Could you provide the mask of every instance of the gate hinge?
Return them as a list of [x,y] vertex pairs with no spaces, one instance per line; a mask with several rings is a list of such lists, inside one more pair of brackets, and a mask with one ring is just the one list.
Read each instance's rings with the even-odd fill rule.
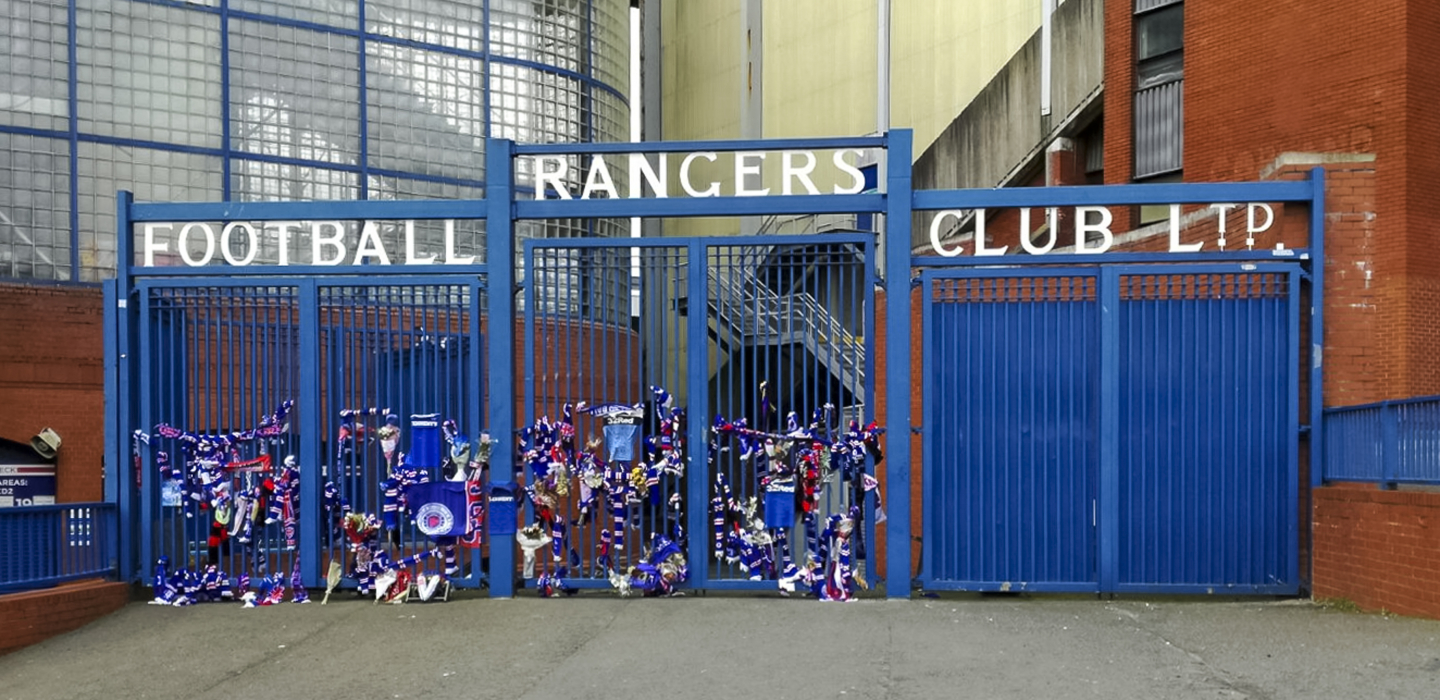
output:
[[921,287],[923,283],[921,276],[918,275],[911,278],[910,283],[910,287],[913,289]]
[[1308,282],[1312,282],[1314,278],[1312,274],[1307,268],[1301,267],[1298,272],[1302,281]]
[[1298,434],[1304,436],[1310,434],[1311,430],[1311,425],[1299,425],[1298,428]]
[[921,426],[912,425],[910,428],[910,432],[913,434],[922,434],[924,428]]

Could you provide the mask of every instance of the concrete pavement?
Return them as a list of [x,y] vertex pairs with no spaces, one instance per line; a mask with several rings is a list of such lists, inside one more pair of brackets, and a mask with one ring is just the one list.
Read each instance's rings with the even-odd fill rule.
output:
[[151,698],[197,700],[334,698],[1146,698],[1340,699],[1440,697],[1440,622],[1330,610],[1305,601],[1119,600],[966,596],[833,603],[748,595],[712,595],[665,599],[623,599],[603,592],[550,601],[527,595],[511,600],[492,600],[464,591],[447,603],[378,606],[347,595],[329,604],[246,609],[237,604],[209,604],[180,609],[136,604],[75,632],[0,658],[0,698]]

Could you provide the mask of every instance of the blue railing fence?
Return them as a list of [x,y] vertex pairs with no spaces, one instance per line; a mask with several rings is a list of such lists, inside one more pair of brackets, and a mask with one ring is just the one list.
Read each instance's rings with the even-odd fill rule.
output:
[[117,563],[115,539],[117,510],[113,503],[69,503],[0,509],[0,594],[49,587],[66,581],[99,577],[114,578],[117,572]]
[[1329,481],[1375,482],[1387,487],[1403,484],[1440,484],[1440,396],[1426,396],[1368,404],[1329,408],[1324,411],[1324,448],[1323,477]]

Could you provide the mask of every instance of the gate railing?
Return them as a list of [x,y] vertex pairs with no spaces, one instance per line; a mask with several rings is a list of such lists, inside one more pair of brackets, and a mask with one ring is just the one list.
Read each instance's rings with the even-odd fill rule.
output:
[[77,503],[69,504],[17,507],[0,509],[0,593],[46,588],[66,581],[98,577],[113,578],[117,572],[115,549],[116,505],[107,503]]
[[1440,395],[1360,405],[1330,408],[1324,411],[1324,448],[1323,478],[1328,481],[1375,482],[1390,489],[1399,484],[1440,484]]

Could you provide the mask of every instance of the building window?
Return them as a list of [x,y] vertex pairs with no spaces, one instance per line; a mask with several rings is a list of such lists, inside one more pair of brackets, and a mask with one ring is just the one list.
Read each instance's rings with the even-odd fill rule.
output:
[[1136,67],[1136,79],[1134,93],[1134,145],[1135,179],[1139,180],[1179,172],[1183,166],[1183,28],[1184,24],[1183,3],[1175,0],[1137,0],[1134,24]]

